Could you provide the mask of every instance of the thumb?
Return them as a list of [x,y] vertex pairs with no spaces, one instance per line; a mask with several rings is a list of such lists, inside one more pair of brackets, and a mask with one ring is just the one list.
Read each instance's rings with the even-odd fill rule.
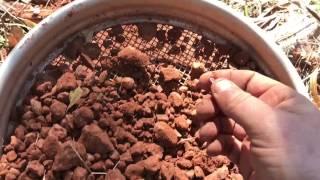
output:
[[244,128],[249,137],[258,136],[263,132],[265,128],[266,122],[262,119],[271,113],[272,113],[272,108],[268,105],[259,99],[244,91],[231,81],[226,79],[216,79],[218,80],[209,79],[212,83],[211,88],[212,93],[218,105],[223,112],[229,117],[233,119]]

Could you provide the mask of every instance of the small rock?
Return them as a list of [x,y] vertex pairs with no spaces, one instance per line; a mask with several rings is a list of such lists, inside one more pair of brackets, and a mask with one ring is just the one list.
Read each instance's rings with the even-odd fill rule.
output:
[[56,88],[56,90],[59,92],[63,91],[67,91],[75,89],[77,87],[77,83],[76,78],[73,73],[69,72],[64,73],[57,81]]
[[174,170],[175,171],[174,175],[174,179],[179,180],[189,180],[188,176],[187,176],[186,172],[177,167],[175,167]]
[[58,141],[58,137],[54,136],[47,136],[47,137],[44,142],[42,149],[42,150],[46,155],[48,158],[53,159],[59,150],[60,146],[60,142]]
[[121,172],[117,169],[111,169],[113,170],[109,170],[106,175],[105,178],[105,180],[126,180],[125,176],[123,176]]
[[45,172],[44,166],[40,163],[38,162],[40,161],[30,161],[27,166],[26,169],[27,172],[37,177],[42,177],[44,174],[44,170]]
[[138,141],[136,137],[131,134],[131,133],[120,127],[118,127],[115,133],[114,132],[114,136],[118,139],[116,140],[123,141],[127,141],[133,144],[134,143],[136,143]]
[[101,72],[99,76],[99,83],[101,83],[101,84],[105,82],[106,81],[108,76],[108,72],[105,70]]
[[182,75],[180,71],[175,68],[171,67],[166,67],[168,68],[161,68],[160,70],[160,74],[164,81],[164,82],[175,81],[179,81],[182,77]]
[[206,180],[211,180],[222,179],[226,179],[229,173],[228,167],[225,165],[223,165],[223,166],[215,170],[215,171],[204,178]]
[[62,92],[58,94],[57,97],[58,100],[66,104],[69,104],[69,93],[67,92]]
[[123,104],[122,103],[119,107],[119,110],[123,113],[130,116],[133,116],[135,112],[139,110],[140,108],[141,110],[141,106],[135,102],[127,102]]
[[140,66],[145,66],[149,64],[150,60],[149,56],[146,54],[140,51],[133,47],[129,46],[126,46],[128,47],[122,49],[118,54],[118,58],[122,59],[126,59],[131,61],[132,64]]
[[50,129],[48,133],[48,136],[52,136],[56,137],[60,140],[62,140],[66,138],[67,136],[67,130],[58,124],[54,124]]
[[105,163],[102,161],[97,161],[99,162],[95,162],[95,163],[91,165],[91,169],[96,172],[102,172],[106,170]]
[[36,114],[39,115],[43,114],[42,113],[42,106],[41,102],[34,99],[31,99],[30,103],[32,111]]
[[142,161],[142,163],[146,171],[153,173],[156,173],[160,168],[160,160],[159,156],[151,156],[146,159]]
[[105,154],[111,152],[113,152],[114,148],[113,144],[112,144],[108,135],[108,134],[103,131],[100,127],[95,124],[85,126],[82,130],[82,133],[79,139],[79,142],[83,143],[86,148],[88,152],[93,153]]
[[81,107],[73,112],[74,120],[74,124],[77,128],[81,128],[86,125],[92,122],[94,118],[94,114],[92,110],[88,107],[84,106],[82,107]]
[[183,158],[181,158],[176,161],[177,166],[183,169],[188,169],[192,168],[193,165],[191,161]]
[[173,163],[168,163],[170,162],[163,161],[161,164],[160,170],[160,174],[163,179],[167,179],[168,180],[173,179],[173,177],[175,173],[175,168]]
[[183,115],[176,117],[174,120],[174,122],[177,128],[186,131],[184,130],[188,130],[189,126],[189,124],[187,120],[187,117],[184,115]]
[[59,101],[55,100],[54,100],[50,107],[51,115],[52,113],[52,118],[57,121],[60,121],[65,115],[67,109],[67,105],[66,105],[63,103]]
[[82,65],[78,65],[75,71],[75,75],[78,79],[83,80],[86,78],[89,73],[93,73],[91,72],[93,71],[86,66]]
[[73,180],[86,180],[88,175],[88,171],[84,168],[79,166],[75,168],[73,172],[72,179]]
[[156,117],[157,121],[161,121],[168,122],[169,120],[169,119],[168,115],[164,114],[156,114]]
[[16,137],[22,140],[25,138],[26,128],[24,126],[20,125],[19,124],[16,128],[14,133]]
[[42,83],[38,85],[37,84],[36,91],[39,95],[41,95],[45,94],[45,93],[50,91],[52,88],[52,83],[49,81],[47,81]]
[[178,141],[178,138],[176,133],[174,129],[170,127],[167,123],[160,121],[161,122],[157,122],[154,127],[155,137],[162,145],[167,147],[171,147],[176,145]]
[[129,77],[124,77],[123,79],[122,77],[120,83],[122,87],[128,90],[130,90],[134,88],[135,86],[135,82],[133,78]]
[[[16,180],[17,178],[18,177],[14,174],[10,173],[6,173],[5,176],[5,180]],[[2,175],[2,177],[3,177],[3,176]]]
[[22,173],[21,173],[19,177],[17,178],[20,180],[34,180],[29,176],[28,175],[26,171]]
[[6,155],[7,160],[10,162],[12,162],[16,160],[17,159],[17,155],[15,151],[11,150],[13,151],[9,151]]
[[143,179],[144,168],[142,164],[140,163],[135,163],[137,164],[132,164],[128,165],[125,171],[125,176],[130,179],[132,180],[135,179]]
[[183,99],[179,93],[175,92],[171,92],[169,96],[168,95],[168,100],[172,105],[174,107],[181,107],[183,104]]
[[83,162],[82,161],[79,157],[79,156],[84,160],[86,160],[86,150],[84,146],[80,143],[79,143],[72,141],[66,141],[62,146],[55,157],[53,165],[52,170],[57,171],[65,171],[77,166],[82,165]]
[[194,169],[195,177],[201,179],[205,177],[205,175],[201,167],[199,166],[195,166]]
[[204,64],[200,62],[193,62],[192,65],[191,71],[190,75],[192,79],[196,79],[200,77],[202,74],[206,72],[206,69]]

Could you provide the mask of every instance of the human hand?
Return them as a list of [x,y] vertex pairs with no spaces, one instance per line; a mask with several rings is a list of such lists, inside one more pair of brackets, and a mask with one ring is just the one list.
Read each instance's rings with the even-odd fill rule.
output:
[[[214,104],[217,104],[223,113],[231,119],[227,119],[220,122],[214,119],[205,125],[200,129],[200,139],[207,141],[209,144],[207,149],[208,155],[215,155],[223,153],[229,156],[231,160],[239,166],[240,172],[245,179],[316,179],[320,178],[320,173],[318,172],[320,160],[320,145],[316,142],[320,137],[320,112],[309,100],[292,89],[276,81],[255,72],[244,70],[218,70],[220,71],[209,72],[202,75],[198,84],[200,88],[208,90],[212,93],[214,103],[207,103],[206,108],[197,109],[197,120],[204,121],[213,118]],[[215,130],[220,128],[218,138]],[[220,129],[225,126],[224,130]]]

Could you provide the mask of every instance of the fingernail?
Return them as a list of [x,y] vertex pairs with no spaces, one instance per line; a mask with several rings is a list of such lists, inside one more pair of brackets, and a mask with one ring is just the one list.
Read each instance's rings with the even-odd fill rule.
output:
[[229,90],[231,89],[233,85],[231,81],[224,79],[217,79],[219,80],[215,80],[212,84],[213,84],[212,91],[213,89],[214,93],[218,93]]
[[214,78],[209,78],[209,80],[211,83],[212,85],[215,81],[215,79]]

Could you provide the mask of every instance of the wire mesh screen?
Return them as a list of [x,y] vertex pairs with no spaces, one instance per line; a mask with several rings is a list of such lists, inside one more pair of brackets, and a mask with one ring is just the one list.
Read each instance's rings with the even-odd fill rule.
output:
[[[181,85],[185,84],[190,78],[190,74],[192,69],[192,63],[197,62],[203,64],[205,67],[206,71],[231,68],[257,70],[257,66],[255,62],[249,60],[249,56],[230,44],[218,44],[202,35],[196,33],[189,30],[167,24],[145,23],[140,23],[136,24],[127,24],[114,26],[91,34],[89,38],[85,37],[87,42],[91,43],[92,46],[96,46],[101,51],[96,58],[85,58],[85,62],[89,63],[89,67],[93,68],[97,70],[101,69],[101,65],[102,61],[107,61],[115,57],[120,50],[129,46],[136,48],[149,56],[152,64],[158,72],[161,64],[164,64],[173,66],[180,71],[183,75],[180,81]],[[62,54],[55,58],[51,64],[52,66],[70,65],[70,69],[82,61],[80,56],[75,59],[69,58]],[[119,72],[109,69],[110,78],[116,77]],[[154,76],[150,82],[157,85],[159,76]],[[232,61],[233,57],[237,57],[237,61]]]

